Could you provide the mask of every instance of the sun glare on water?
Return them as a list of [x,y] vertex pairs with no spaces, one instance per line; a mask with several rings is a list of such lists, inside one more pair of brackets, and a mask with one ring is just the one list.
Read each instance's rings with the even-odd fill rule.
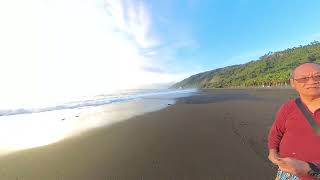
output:
[[45,113],[25,114],[9,116],[2,116],[0,119],[0,155],[19,150],[24,149],[41,146],[56,142],[62,139],[75,128],[75,121],[72,119],[63,123],[62,124],[61,119],[66,118],[65,116],[67,112],[62,113],[60,112],[43,112]]
[[118,122],[143,113],[160,109],[166,107],[168,103],[171,104],[175,101],[166,99],[162,100],[155,100],[150,99],[142,101],[136,100],[123,103],[118,103],[110,104],[94,107],[86,107],[78,109],[70,109],[28,114],[24,114],[8,116],[0,116],[0,156],[20,150],[32,148],[51,144],[62,140],[66,138],[78,135],[91,129],[108,125]]

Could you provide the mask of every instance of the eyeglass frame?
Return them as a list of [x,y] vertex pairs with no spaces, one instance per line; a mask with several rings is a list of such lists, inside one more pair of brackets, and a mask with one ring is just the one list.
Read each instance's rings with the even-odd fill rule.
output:
[[[313,75],[308,77],[299,78],[295,79],[297,78],[291,78],[294,80],[298,82],[298,83],[307,83],[311,78],[315,81],[320,82],[320,74],[315,74],[317,75]],[[302,79],[305,79],[305,81],[301,82]],[[300,82],[299,81],[300,79]]]

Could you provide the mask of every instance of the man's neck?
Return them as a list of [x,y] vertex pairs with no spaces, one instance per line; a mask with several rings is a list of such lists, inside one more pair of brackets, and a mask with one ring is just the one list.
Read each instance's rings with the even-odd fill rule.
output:
[[316,102],[317,100],[320,104],[320,97],[309,96],[305,96],[300,94],[300,97],[302,101],[303,102],[307,105],[308,104],[312,104]]
[[320,108],[320,97],[309,96],[305,96],[300,94],[300,97],[303,103],[307,106],[309,110],[313,113],[318,109]]

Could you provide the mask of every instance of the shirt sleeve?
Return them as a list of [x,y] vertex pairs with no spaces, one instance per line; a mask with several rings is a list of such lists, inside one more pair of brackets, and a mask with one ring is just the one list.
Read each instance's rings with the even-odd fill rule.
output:
[[268,148],[271,149],[277,149],[279,152],[279,145],[284,134],[286,130],[285,123],[286,122],[287,108],[286,104],[283,104],[278,111],[276,115],[275,119],[269,132],[268,139]]

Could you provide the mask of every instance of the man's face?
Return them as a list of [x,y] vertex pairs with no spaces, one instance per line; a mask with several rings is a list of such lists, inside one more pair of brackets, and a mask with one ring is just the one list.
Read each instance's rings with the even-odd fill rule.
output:
[[313,97],[320,97],[320,65],[309,63],[308,64],[304,64],[296,68],[294,72],[294,77],[291,81],[291,82],[293,86],[298,92],[301,95]]

